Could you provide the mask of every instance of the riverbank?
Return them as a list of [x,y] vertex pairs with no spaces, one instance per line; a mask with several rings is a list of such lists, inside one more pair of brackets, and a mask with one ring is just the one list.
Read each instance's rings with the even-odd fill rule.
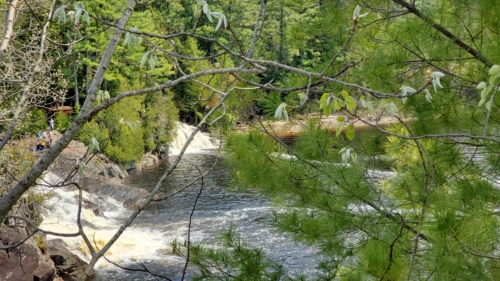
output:
[[338,117],[342,116],[345,118],[343,130],[349,124],[353,124],[356,129],[362,129],[370,127],[387,125],[399,123],[399,120],[389,117],[384,116],[376,119],[368,118],[361,119],[357,117],[338,114],[328,116],[328,117],[312,114],[307,116],[303,116],[287,121],[282,120],[274,121],[264,121],[259,124],[241,124],[235,127],[235,129],[242,132],[246,132],[254,127],[264,129],[271,133],[277,137],[297,137],[307,126],[310,119],[319,119],[323,128],[335,133],[339,126]]
[[[138,202],[149,194],[146,190],[120,185],[130,174],[120,165],[108,159],[105,155],[100,153],[90,158],[86,164],[82,174],[78,173],[77,161],[88,154],[88,147],[80,141],[72,141],[60,154],[44,174],[42,183],[54,186],[34,187],[20,199],[11,214],[28,218],[45,230],[63,233],[74,233],[78,231],[75,221],[69,221],[66,225],[73,225],[73,229],[54,229],[55,226],[61,226],[61,221],[76,216],[76,212],[70,214],[65,212],[55,220],[46,222],[46,213],[52,213],[55,209],[66,210],[77,206],[78,194],[73,185],[65,186],[58,186],[63,180],[67,183],[78,182],[81,176],[81,188],[85,191],[96,194],[91,201],[87,196],[83,198],[83,210],[82,221],[87,231],[92,231],[86,223],[85,219],[92,216],[105,218],[101,201],[108,197],[113,199],[122,204],[125,210],[136,208]],[[32,229],[22,220],[8,219],[0,229],[0,246],[8,246],[17,243],[23,243],[19,246],[6,250],[0,250],[0,280],[24,280],[61,281],[78,280],[87,266],[86,262],[74,252],[68,250],[66,242],[68,238],[48,237],[40,232],[29,238]],[[13,151],[23,159],[34,163],[43,155],[48,152],[48,148],[36,150],[38,140],[36,136],[29,136],[10,141],[5,151]],[[137,164],[138,170],[159,163],[159,159],[153,155],[148,154]],[[63,135],[57,131],[46,132],[46,143],[50,144],[50,138],[54,144]],[[58,182],[51,182],[51,178],[58,177]],[[48,205],[49,200],[55,201]],[[42,192],[40,188],[47,189]],[[60,206],[66,204],[67,208]]]

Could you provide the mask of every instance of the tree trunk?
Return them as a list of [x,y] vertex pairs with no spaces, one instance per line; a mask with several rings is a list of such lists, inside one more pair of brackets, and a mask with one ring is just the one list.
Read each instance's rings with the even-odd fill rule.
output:
[[19,0],[12,0],[9,6],[9,9],[6,15],[5,26],[5,33],[4,37],[0,46],[0,61],[2,61],[3,57],[3,55],[9,44],[12,36],[15,14],[18,1]]
[[32,186],[36,184],[36,180],[42,175],[66,146],[76,137],[84,124],[89,118],[96,98],[96,94],[105,74],[107,68],[118,44],[124,28],[130,17],[135,7],[135,0],[129,0],[127,5],[120,19],[117,23],[117,27],[102,57],[91,84],[88,94],[80,112],[63,136],[50,148],[48,152],[43,155],[32,169],[11,189],[0,198],[0,223],[3,222],[9,212],[23,194]]

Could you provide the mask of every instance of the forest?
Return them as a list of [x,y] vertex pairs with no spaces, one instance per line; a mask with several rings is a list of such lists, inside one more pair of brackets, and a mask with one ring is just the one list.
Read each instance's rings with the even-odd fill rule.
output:
[[[273,228],[315,248],[320,259],[316,276],[290,276],[279,262],[266,257],[261,250],[249,247],[230,229],[219,249],[187,243],[174,247],[174,252],[198,269],[197,280],[500,280],[500,188],[500,94],[500,4],[497,0],[457,1],[431,0],[259,0],[147,0],[109,1],[1,0],[0,5],[1,30],[0,69],[0,227],[23,223],[28,233],[45,233],[28,218],[17,216],[15,207],[27,200],[30,188],[40,183],[45,172],[73,139],[87,144],[90,153],[75,162],[74,170],[82,173],[93,154],[102,153],[125,168],[133,168],[146,152],[166,156],[178,120],[197,127],[188,142],[200,131],[218,133],[224,140],[224,163],[232,168],[232,187],[260,193],[282,209],[271,218]],[[80,227],[78,233],[93,256],[80,280],[87,280],[94,266],[154,197],[184,156],[182,151],[164,172],[158,184],[109,241],[100,249],[93,248],[91,237]],[[14,144],[47,129],[51,117],[61,137],[39,156]],[[277,121],[298,122],[304,128],[291,145],[276,136],[266,124]],[[375,168],[393,172],[391,177],[374,180],[371,174]],[[322,126],[321,118],[336,118],[335,134]],[[245,124],[250,129],[244,134],[234,131],[235,124]],[[370,134],[356,128],[353,122],[371,127]],[[54,188],[82,183],[68,179]],[[0,251],[8,251],[17,245],[0,245]],[[376,123],[383,118],[391,118],[391,125]]]

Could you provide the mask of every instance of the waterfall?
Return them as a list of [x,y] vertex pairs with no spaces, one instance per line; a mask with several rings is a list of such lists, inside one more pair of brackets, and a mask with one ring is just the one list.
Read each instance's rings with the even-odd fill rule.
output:
[[[132,211],[123,206],[123,203],[107,196],[93,194],[83,191],[83,204],[81,219],[84,230],[95,247],[101,248],[114,234]],[[45,230],[62,233],[74,233],[79,230],[76,223],[78,203],[78,190],[74,188],[55,188],[44,186],[37,186],[36,191],[48,197],[44,202],[44,219],[39,227]],[[144,230],[143,228],[131,225],[105,255],[114,262],[130,262],[134,259],[143,260],[158,260],[158,251],[169,248],[169,241],[165,241],[162,231],[153,229]],[[88,249],[80,237],[67,237],[62,239],[69,250],[87,262],[91,259]],[[49,184],[55,184],[61,181],[54,173],[47,173],[43,179]],[[109,266],[105,260],[101,259],[97,264],[97,269]],[[48,235],[47,240],[54,239],[60,237]]]
[[[187,140],[191,134],[195,129],[195,127],[181,122],[177,122],[176,126],[177,130],[176,136],[174,140],[171,144],[169,150],[169,155],[178,155],[182,149]],[[208,133],[198,132],[186,151],[186,153],[203,153],[204,150],[210,149],[214,149],[219,147],[218,141],[213,141]]]

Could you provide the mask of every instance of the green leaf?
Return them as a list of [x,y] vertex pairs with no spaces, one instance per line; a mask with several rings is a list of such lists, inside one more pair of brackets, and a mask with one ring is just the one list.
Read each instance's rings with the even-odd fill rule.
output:
[[491,90],[492,88],[491,84],[490,86],[489,86],[485,88],[481,91],[481,98],[484,99],[485,99]]
[[154,70],[156,66],[156,62],[154,58],[154,56],[150,56],[149,61],[148,59],[148,63],[149,65],[151,70]]
[[347,91],[343,90],[341,93],[344,98],[344,99],[348,99],[350,97]]
[[326,105],[323,109],[323,114],[328,117],[330,115],[332,107],[332,104],[328,105]]
[[346,106],[348,110],[352,110],[356,108],[356,103],[353,101],[347,101],[346,104]]
[[493,101],[494,95],[492,95],[490,99],[486,104],[487,105],[485,105],[488,110],[491,110],[492,104],[493,106]]
[[87,25],[90,25],[90,20],[89,15],[87,11],[85,11],[84,16],[85,14],[85,19],[87,23]]
[[131,36],[132,35],[128,32],[126,32],[123,43],[124,47],[125,46],[129,43]]
[[352,124],[350,124],[345,128],[349,131],[354,132],[355,131],[355,127],[354,124],[350,123]]
[[496,75],[496,74],[500,73],[500,66],[498,65],[493,65],[489,70],[489,75]]
[[366,104],[368,109],[371,114],[375,114],[373,106],[371,101],[370,101],[366,102]]
[[53,19],[58,18],[58,19],[57,23],[65,22],[67,18],[65,10],[66,6],[65,4],[63,5],[62,5],[55,10],[53,15]]
[[490,110],[491,108],[492,103],[491,100],[487,102],[486,103],[485,105],[486,109]]
[[337,118],[337,122],[344,122],[345,121],[345,117],[344,116],[340,116]]
[[330,96],[329,93],[324,93],[320,99],[320,106],[319,108],[320,110],[324,108],[326,104],[326,102],[329,96]]
[[56,9],[53,14],[53,18],[56,18],[64,11],[65,5],[62,5]]
[[150,51],[149,51],[147,52],[143,55],[143,56],[141,60],[140,68],[142,68],[146,63],[147,62]]
[[83,176],[83,173],[86,168],[86,166],[84,162],[79,161],[79,159],[75,160],[77,161],[78,171],[80,178],[84,177]]
[[75,19],[74,24],[77,25],[79,21],[83,11],[81,10],[83,9],[77,9],[75,12]]
[[353,152],[351,155],[351,158],[354,164],[355,163],[357,162],[357,154]]
[[336,100],[336,101],[332,103],[332,106],[333,112],[337,112],[335,111],[340,110],[340,105],[338,100]]
[[352,140],[354,138],[355,132],[354,128],[354,124],[350,123],[352,124],[349,124],[346,128],[346,133],[345,131],[346,137],[350,140]]
[[100,151],[99,144],[99,143],[95,137],[92,137],[91,142],[89,145],[90,154],[91,153],[92,153],[94,149],[98,151]]
[[344,125],[344,122],[340,122],[338,125],[336,133],[336,137],[340,136],[341,132],[342,133]]
[[496,73],[496,74],[491,76],[489,80],[489,83],[492,84],[493,84],[495,80],[499,77],[500,73]]

